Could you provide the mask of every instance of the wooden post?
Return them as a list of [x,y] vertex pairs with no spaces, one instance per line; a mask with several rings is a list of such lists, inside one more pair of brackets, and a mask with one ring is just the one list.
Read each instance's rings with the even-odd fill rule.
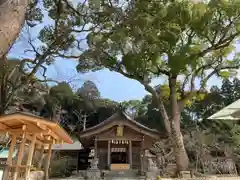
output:
[[44,157],[44,145],[41,145],[40,155],[40,159],[38,163],[38,168],[41,169],[42,167],[42,165]]
[[76,171],[78,175],[79,172],[79,167],[80,155],[80,151],[78,151],[77,154],[77,160]]
[[144,175],[144,168],[145,164],[144,166],[145,162],[144,164],[145,157],[145,153],[143,147],[144,149],[144,137],[143,135],[142,140],[140,146],[141,146],[140,149],[140,155],[141,169],[141,175]]
[[129,161],[130,169],[132,169],[132,140],[129,140]]
[[48,180],[49,178],[49,170],[51,157],[52,149],[52,143],[49,144],[49,145],[47,157],[45,167],[45,180]]
[[97,152],[97,138],[95,138],[94,145],[94,152],[95,150],[94,154],[94,158],[97,158],[98,157]]
[[37,134],[34,134],[32,138],[28,154],[27,164],[25,176],[25,180],[27,180],[28,177],[30,173],[30,169],[32,164],[32,160],[34,152],[35,147],[36,139]]
[[12,135],[11,139],[11,143],[8,155],[8,160],[7,158],[6,166],[4,171],[3,180],[7,179],[8,177],[9,169],[12,164],[12,160],[13,156],[12,158],[15,149],[16,141],[17,137],[16,139],[16,135]]
[[110,150],[111,146],[111,142],[112,141],[108,140],[108,167],[110,170],[111,161],[110,157],[111,159],[111,148]]
[[26,139],[26,132],[24,132],[22,136],[20,147],[18,153],[17,161],[14,174],[13,176],[13,180],[17,180],[18,178],[19,168],[21,165],[22,160],[23,156],[24,150]]

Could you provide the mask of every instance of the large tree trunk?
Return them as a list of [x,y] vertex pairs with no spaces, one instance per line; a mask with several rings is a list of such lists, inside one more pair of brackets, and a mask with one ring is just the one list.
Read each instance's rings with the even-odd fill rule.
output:
[[178,171],[182,171],[187,170],[189,163],[189,159],[184,145],[183,138],[182,134],[179,127],[180,126],[179,124],[172,121],[172,139],[174,142],[175,147],[174,147],[176,162],[177,167]]
[[188,156],[184,145],[183,138],[180,127],[181,113],[179,107],[177,98],[176,81],[176,77],[169,79],[170,94],[171,108],[171,138],[173,141],[175,146],[174,151],[175,149],[175,155],[177,167],[178,171],[182,171],[187,169],[188,168],[189,162]]
[[164,121],[165,128],[167,132],[170,139],[171,139],[175,146],[174,150],[175,154],[176,162],[178,170],[179,171],[187,170],[189,162],[188,156],[186,150],[184,146],[183,137],[181,132],[180,125],[181,116],[177,98],[176,83],[176,77],[172,78],[172,76],[169,80],[170,93],[171,109],[171,118],[169,118],[162,100],[161,98],[161,94],[158,94],[154,88],[153,88],[149,85],[145,83],[141,83],[145,86],[145,89],[152,94],[153,98],[153,99],[157,104],[160,113]]
[[0,0],[0,58],[4,56],[12,45],[18,36],[23,24],[25,19],[25,15],[29,1],[30,0]]

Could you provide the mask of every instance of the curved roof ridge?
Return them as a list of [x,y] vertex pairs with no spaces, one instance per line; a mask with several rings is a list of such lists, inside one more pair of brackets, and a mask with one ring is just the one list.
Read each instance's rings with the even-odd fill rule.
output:
[[81,132],[83,133],[93,130],[104,125],[109,123],[114,120],[115,120],[115,118],[119,116],[119,115],[124,117],[127,120],[144,129],[148,131],[154,132],[155,133],[159,133],[159,131],[155,129],[152,129],[138,122],[132,118],[124,111],[118,111],[111,116],[105,120],[98,124],[92,127],[88,128]]

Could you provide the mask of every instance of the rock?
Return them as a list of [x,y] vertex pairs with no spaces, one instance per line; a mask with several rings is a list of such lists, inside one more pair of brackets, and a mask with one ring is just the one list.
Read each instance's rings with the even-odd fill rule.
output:
[[42,171],[31,171],[28,179],[31,180],[43,180],[44,176],[44,172]]
[[179,173],[181,178],[193,178],[191,176],[191,172],[189,171],[180,171],[180,173]]

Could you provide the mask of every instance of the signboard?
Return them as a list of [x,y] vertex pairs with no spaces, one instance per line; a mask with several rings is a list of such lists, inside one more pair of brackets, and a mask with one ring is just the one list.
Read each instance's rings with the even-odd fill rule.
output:
[[110,169],[113,170],[129,170],[130,169],[130,165],[128,164],[111,164]]
[[118,126],[117,129],[116,136],[121,137],[123,136],[123,127],[122,126]]

